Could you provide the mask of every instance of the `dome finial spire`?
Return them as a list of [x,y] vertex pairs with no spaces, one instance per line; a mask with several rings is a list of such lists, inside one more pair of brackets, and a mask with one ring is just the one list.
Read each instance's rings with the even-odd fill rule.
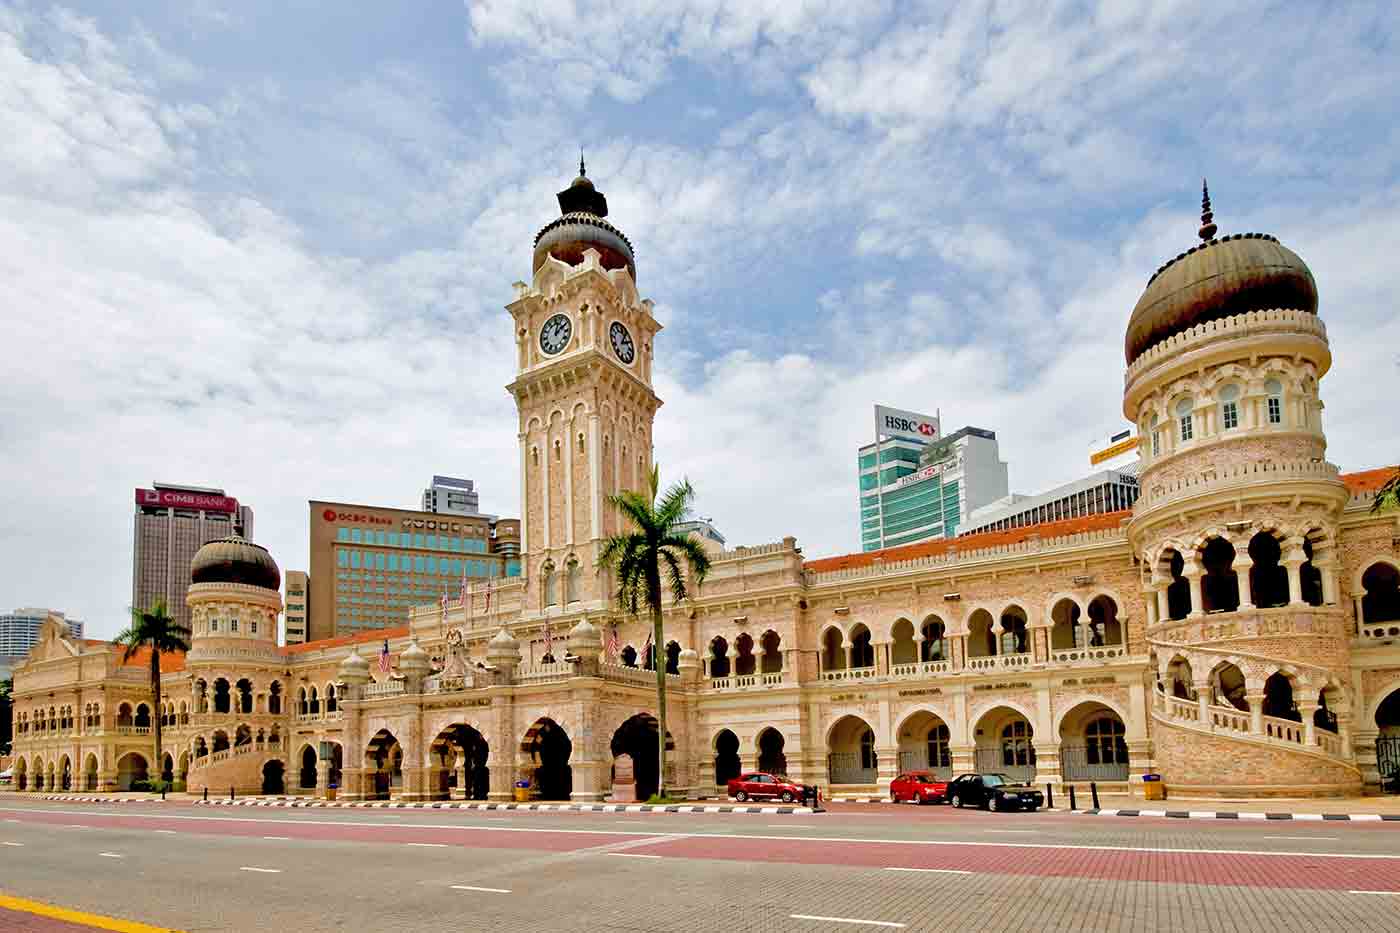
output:
[[1209,241],[1214,238],[1218,228],[1213,221],[1213,216],[1206,178],[1203,178],[1202,189],[1202,205],[1201,226],[1199,230],[1199,236],[1204,241]]
[[582,146],[580,146],[580,164],[579,173],[580,177],[586,177],[586,170],[584,158],[584,151]]

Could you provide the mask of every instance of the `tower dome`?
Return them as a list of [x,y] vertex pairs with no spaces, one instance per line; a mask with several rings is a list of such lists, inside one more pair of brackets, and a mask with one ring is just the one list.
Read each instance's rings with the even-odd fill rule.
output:
[[280,589],[281,580],[279,568],[266,548],[248,541],[235,534],[206,543],[200,548],[191,561],[191,583],[229,583],[244,584],[276,591]]
[[1161,341],[1203,323],[1253,311],[1276,309],[1296,310],[1316,314],[1319,297],[1313,275],[1301,258],[1270,235],[1259,233],[1236,234],[1217,239],[1208,192],[1203,183],[1201,243],[1167,262],[1154,273],[1133,311],[1126,331],[1125,350],[1127,364]]
[[582,261],[584,252],[591,248],[599,251],[601,265],[607,269],[627,269],[635,282],[637,276],[631,243],[620,230],[605,219],[608,213],[606,198],[587,177],[584,162],[580,159],[579,176],[557,196],[562,215],[542,228],[535,240],[532,271],[537,273],[550,255],[573,266]]

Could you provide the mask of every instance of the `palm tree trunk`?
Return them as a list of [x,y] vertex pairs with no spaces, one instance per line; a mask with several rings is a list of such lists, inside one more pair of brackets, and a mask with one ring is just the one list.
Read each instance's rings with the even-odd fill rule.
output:
[[156,770],[157,780],[163,773],[162,746],[161,686],[160,681],[160,658],[159,651],[152,644],[151,665],[151,682],[153,698],[152,727],[152,733],[154,737],[154,754],[153,765]]
[[651,609],[653,629],[652,639],[653,643],[652,654],[657,681],[658,709],[658,771],[657,796],[664,798],[666,794],[665,780],[667,723],[666,677],[662,651],[663,619],[660,603],[652,605]]

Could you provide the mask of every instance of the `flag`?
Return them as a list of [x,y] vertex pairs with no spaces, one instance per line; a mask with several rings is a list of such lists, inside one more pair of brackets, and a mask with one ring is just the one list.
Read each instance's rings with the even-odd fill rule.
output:
[[459,597],[461,604],[465,607],[467,603],[469,592],[468,580],[466,568],[468,563],[464,561],[464,569],[461,581]]
[[379,656],[378,665],[380,672],[385,673],[390,673],[392,668],[388,643],[386,638],[383,643],[382,651]]
[[616,660],[619,651],[620,641],[617,625],[614,622],[609,628],[606,645],[606,652],[607,658],[611,661]]
[[544,641],[545,655],[552,655],[552,647],[553,641],[551,625],[547,615],[544,622]]
[[441,597],[441,610],[442,618],[445,623],[447,613],[448,599],[447,591],[445,589]]
[[643,665],[645,669],[654,670],[654,658],[652,657],[653,647],[653,634],[650,628],[648,629],[646,640],[642,653],[643,659]]
[[489,614],[492,594],[494,587],[494,580],[488,580],[485,597],[485,610]]

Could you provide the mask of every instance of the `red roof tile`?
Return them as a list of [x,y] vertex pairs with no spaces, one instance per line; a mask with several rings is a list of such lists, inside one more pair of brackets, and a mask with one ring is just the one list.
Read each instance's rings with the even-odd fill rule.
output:
[[1341,474],[1340,477],[1352,494],[1375,491],[1400,469],[1396,466],[1389,466],[1370,470]]
[[406,625],[393,628],[379,629],[343,636],[284,646],[279,649],[284,656],[354,644],[360,644],[404,637],[410,634],[410,627]]
[[953,539],[939,539],[867,552],[835,556],[806,562],[805,569],[819,572],[871,565],[878,558],[885,562],[900,561],[943,554],[954,548],[961,552],[1022,542],[1036,535],[1044,539],[1061,537],[1082,532],[1117,528],[1123,520],[1131,516],[1130,509],[1026,526],[1009,530],[977,533]]

